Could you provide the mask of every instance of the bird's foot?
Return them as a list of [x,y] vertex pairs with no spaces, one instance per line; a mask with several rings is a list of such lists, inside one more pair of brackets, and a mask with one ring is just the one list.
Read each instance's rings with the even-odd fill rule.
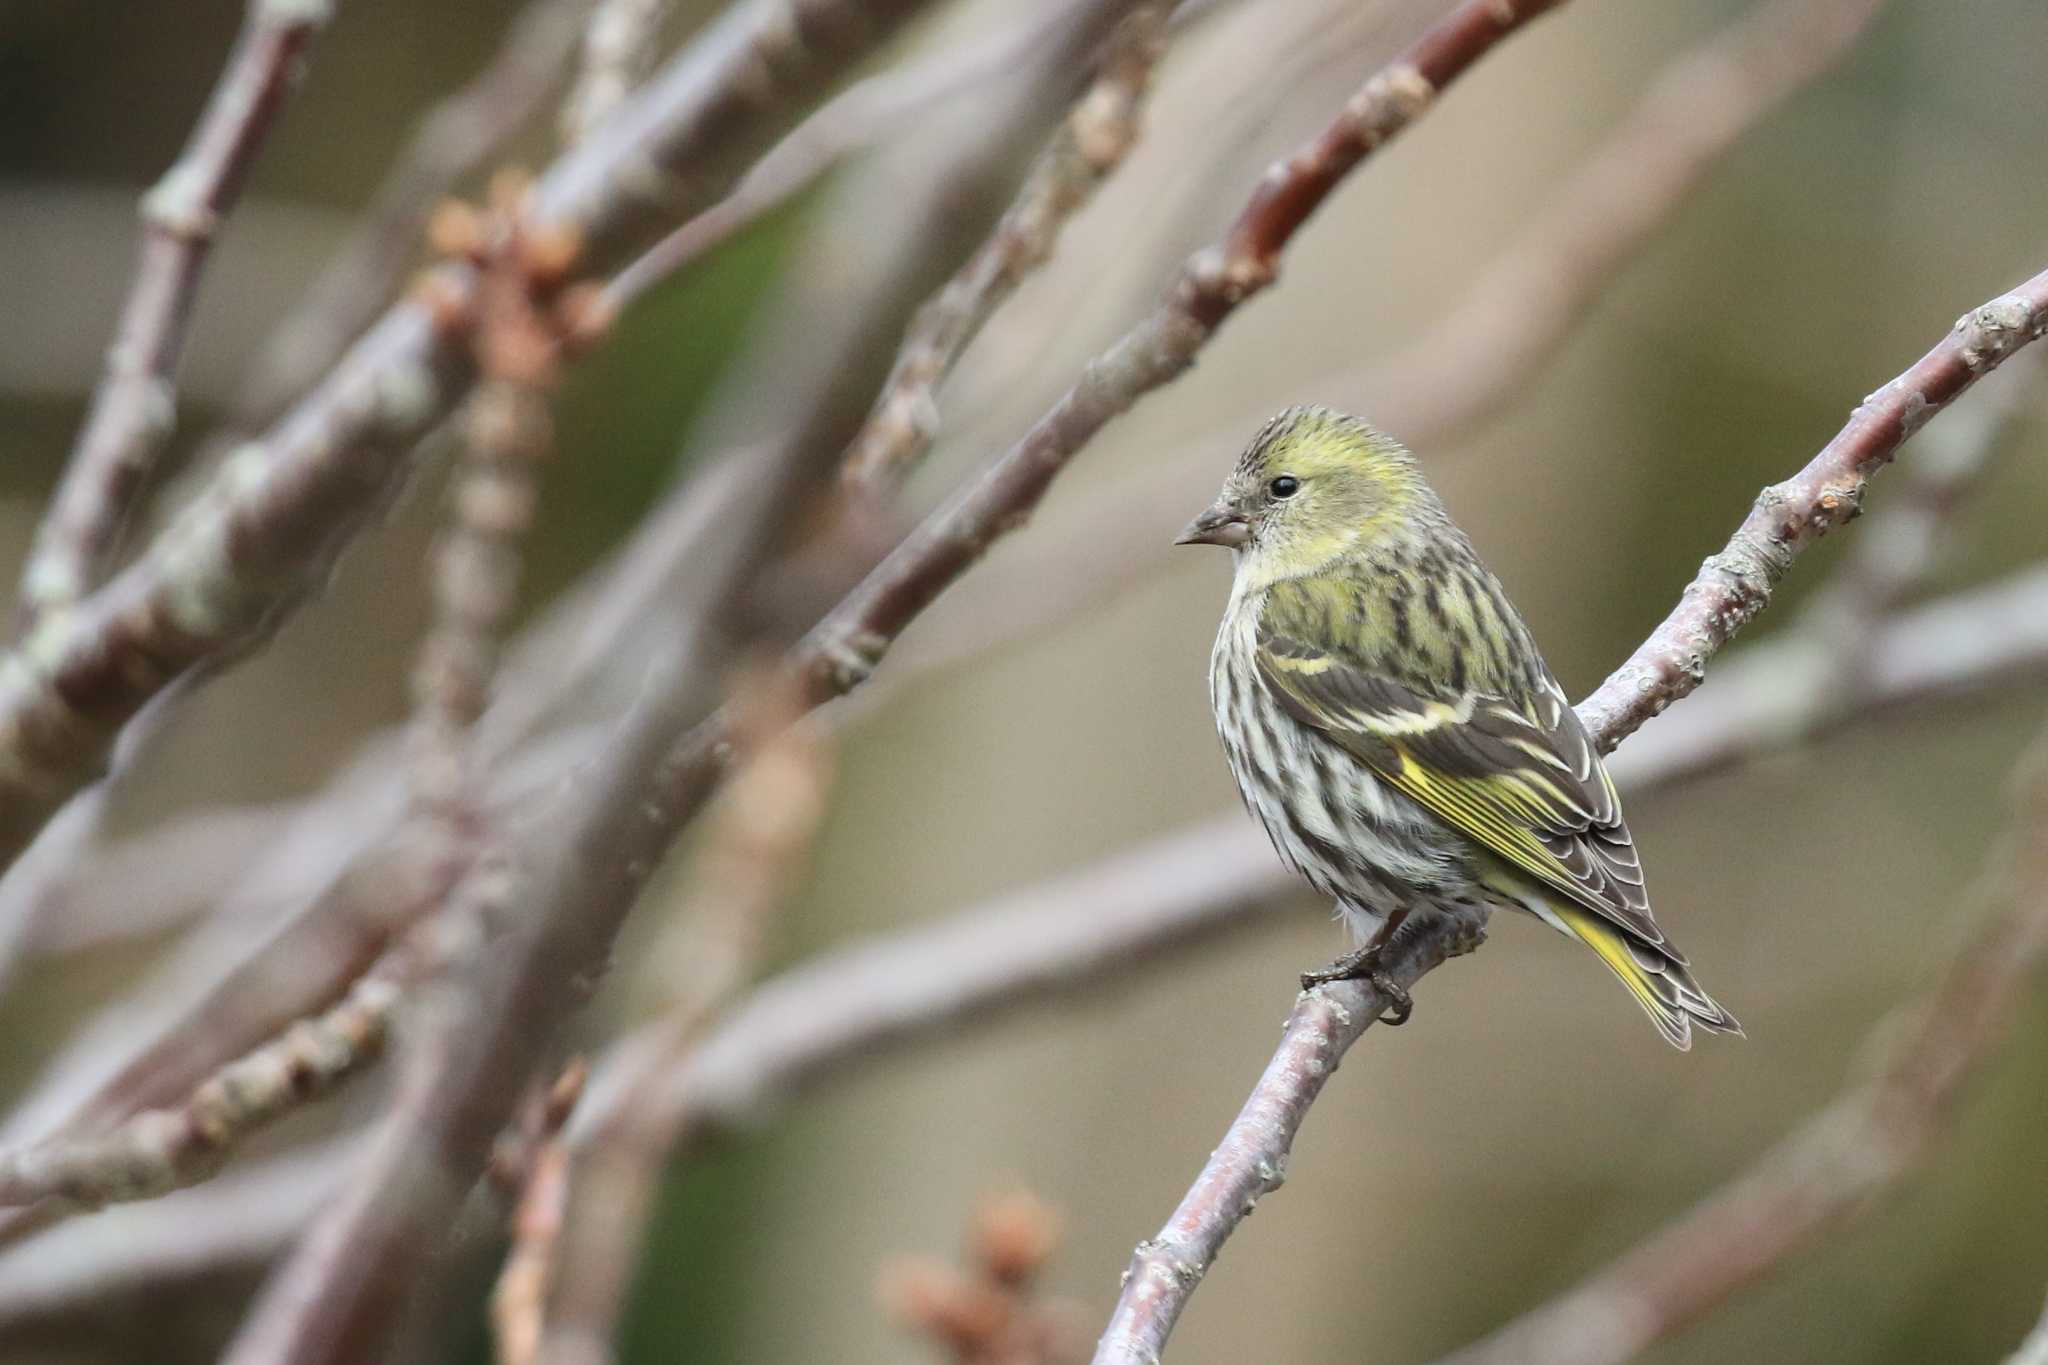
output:
[[1413,1001],[1408,991],[1384,972],[1381,966],[1379,945],[1372,945],[1347,954],[1318,971],[1303,973],[1300,979],[1302,989],[1307,990],[1336,981],[1349,980],[1365,980],[1388,1000],[1387,1009],[1379,1021],[1391,1027],[1406,1023],[1413,1013]]

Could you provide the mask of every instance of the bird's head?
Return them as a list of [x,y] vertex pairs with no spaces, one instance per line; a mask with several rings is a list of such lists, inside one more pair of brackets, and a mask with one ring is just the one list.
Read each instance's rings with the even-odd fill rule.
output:
[[1412,456],[1400,443],[1358,419],[1320,407],[1294,407],[1279,414],[1258,433],[1228,476],[1216,502],[1188,525],[1176,543],[1222,545],[1238,552],[1240,569],[1265,583],[1310,574],[1350,555],[1421,534],[1443,513],[1423,481]]

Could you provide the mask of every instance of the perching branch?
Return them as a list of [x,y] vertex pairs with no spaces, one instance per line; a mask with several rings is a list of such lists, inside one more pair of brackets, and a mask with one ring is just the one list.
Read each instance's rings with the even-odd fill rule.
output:
[[[229,1356],[234,1365],[282,1362],[304,1365],[374,1356],[389,1342],[400,1310],[439,1283],[427,1265],[440,1244],[449,1208],[471,1184],[507,1108],[506,1096],[530,1074],[580,996],[577,984],[599,972],[617,929],[680,823],[655,777],[676,737],[709,712],[721,664],[731,651],[731,605],[833,462],[841,442],[787,445],[763,462],[698,550],[693,580],[659,622],[664,648],[635,702],[597,758],[534,809],[515,813],[506,834],[507,866],[471,874],[455,895],[478,901],[472,915],[489,946],[462,979],[421,995],[433,1045],[408,1055],[390,1122],[360,1178],[312,1230],[258,1302]],[[952,156],[965,184],[989,172],[988,156],[1039,140],[1071,63],[1049,60],[1035,66],[1027,91],[1011,92],[1012,116],[975,125]],[[1112,22],[1127,3],[1082,7],[1070,32],[1077,38]],[[905,280],[948,268],[935,238],[903,263]],[[892,279],[879,281],[875,308],[855,313],[855,332],[871,318],[893,318]],[[830,427],[838,397],[834,375],[804,423]],[[624,110],[592,134],[595,141],[613,135],[627,117]],[[422,1171],[432,1172],[431,1190],[421,1189]]]
[[1865,399],[1838,434],[1797,475],[1765,489],[1727,546],[1705,561],[1677,607],[1625,663],[1577,708],[1588,728],[1608,749],[1699,684],[1708,659],[1767,605],[1775,587],[1797,556],[1825,533],[1858,515],[1867,483],[1909,437],[1980,378],[2048,329],[2048,271],[1961,317],[1949,334],[1912,367]]
[[[1855,515],[1870,475],[1915,430],[1975,380],[2048,328],[2048,271],[2017,290],[1964,316],[1949,339],[1859,407],[1846,428],[1794,478],[1766,490],[1722,553],[1710,559],[1671,617],[1577,711],[1600,750],[1610,751],[1648,717],[1696,688],[1712,655],[1766,605],[1772,588],[1806,544]],[[1276,1187],[1299,1124],[1327,1076],[1386,1003],[1352,982],[1305,992],[1289,1022],[1276,1058],[1182,1203],[1157,1237],[1141,1244],[1095,1357],[1096,1365],[1153,1365],[1193,1291],[1256,1197]],[[1404,987],[1469,941],[1473,926],[1449,915],[1419,932],[1393,975]]]
[[[1059,473],[1102,428],[1143,396],[1183,374],[1218,328],[1241,304],[1276,280],[1282,250],[1347,173],[1426,110],[1433,98],[1509,33],[1558,4],[1560,0],[1466,0],[1363,86],[1324,130],[1267,172],[1221,240],[1191,257],[1165,301],[1086,366],[1079,380],[1014,445],[922,523],[792,651],[790,662],[820,704],[865,682],[901,631],[1004,535],[1020,527]],[[680,741],[662,772],[665,800],[680,813],[695,810],[718,777],[724,722],[714,718]]]
[[1928,994],[1900,1013],[1876,1073],[1825,1108],[1740,1176],[1581,1284],[1446,1360],[1441,1365],[1622,1365],[1757,1280],[1919,1166],[1946,1134],[1961,1090],[2001,1042],[2048,954],[2048,737],[2022,765],[2013,828],[1982,879],[1977,900],[2011,901],[1991,917]]
[[[747,1129],[820,1079],[844,1079],[850,1066],[924,1041],[956,1037],[962,1025],[1141,969],[1161,956],[1251,925],[1300,887],[1251,823],[1234,811],[999,898],[991,904],[817,957],[765,983],[735,1010],[683,1066],[670,1069],[653,1033],[631,1034],[601,1057],[570,1135],[580,1143],[620,1106],[648,1106],[662,1114],[677,1149]],[[1771,641],[1741,649],[1690,703],[1619,751],[1611,768],[1630,795],[1674,785],[1786,745],[1789,717],[1820,716],[1835,725],[1875,717],[1892,708],[1981,687],[2048,677],[2048,567],[1902,615],[1880,635],[1867,685],[1847,709],[1817,708],[1801,694],[1818,677],[1800,641]]]
[[122,526],[175,422],[175,378],[191,310],[211,246],[299,73],[307,50],[332,13],[332,0],[250,0],[245,24],[202,117],[178,160],[142,201],[143,239],[134,279],[90,414],[29,555],[20,590],[24,630],[41,615],[68,607],[96,585]]

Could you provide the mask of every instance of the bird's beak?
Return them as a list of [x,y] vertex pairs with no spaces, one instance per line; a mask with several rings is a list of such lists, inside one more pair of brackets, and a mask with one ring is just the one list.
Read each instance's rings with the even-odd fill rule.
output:
[[1250,536],[1246,517],[1238,509],[1224,502],[1218,502],[1191,521],[1174,543],[1181,545],[1206,544],[1236,549],[1244,546]]

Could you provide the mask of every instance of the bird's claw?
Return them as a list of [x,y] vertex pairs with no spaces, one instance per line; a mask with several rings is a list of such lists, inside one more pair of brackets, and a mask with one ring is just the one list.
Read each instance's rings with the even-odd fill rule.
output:
[[1390,1027],[1397,1027],[1407,1022],[1413,1013],[1413,1000],[1409,992],[1383,972],[1375,971],[1369,977],[1370,984],[1388,998],[1387,1010],[1378,1021]]
[[1300,978],[1302,990],[1309,990],[1336,981],[1357,979],[1366,981],[1387,999],[1388,1005],[1378,1021],[1393,1028],[1407,1022],[1413,1011],[1413,1000],[1409,992],[1380,968],[1377,953],[1348,955],[1319,971],[1303,973]]

